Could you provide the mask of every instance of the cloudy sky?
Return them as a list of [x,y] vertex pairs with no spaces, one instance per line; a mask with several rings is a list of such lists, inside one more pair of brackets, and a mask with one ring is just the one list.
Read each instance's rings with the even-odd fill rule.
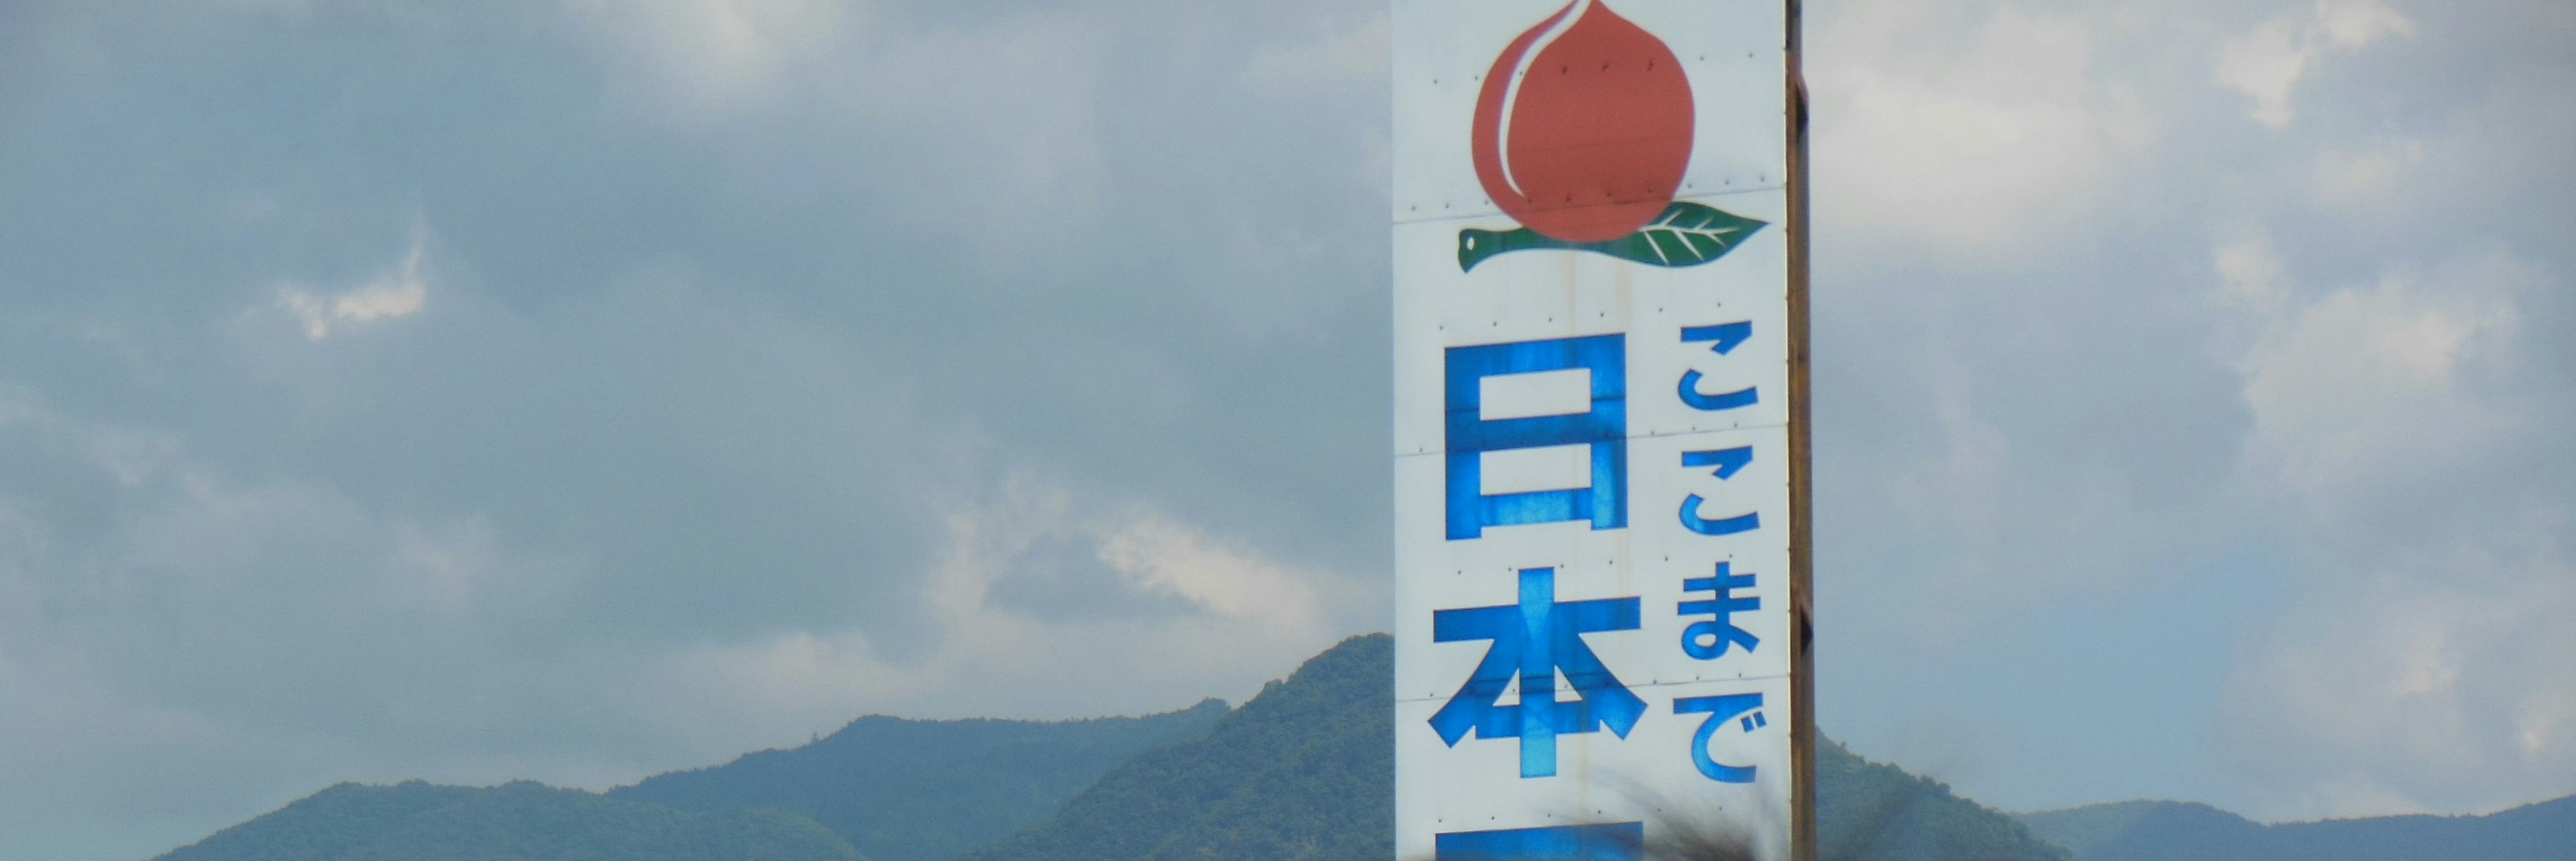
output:
[[[1344,634],[1385,628],[1389,555],[1386,13],[1382,2],[723,0],[522,3],[407,0],[17,1],[0,12],[0,856],[127,860],[170,848],[338,781],[537,779],[596,788],[804,739],[860,715],[1068,717],[1239,700]],[[2576,12],[2559,0],[2084,3],[1817,1],[1812,9],[1821,725],[1831,735],[2012,809],[2145,797],[2203,800],[2267,819],[2499,808],[2576,791],[2576,282]]]

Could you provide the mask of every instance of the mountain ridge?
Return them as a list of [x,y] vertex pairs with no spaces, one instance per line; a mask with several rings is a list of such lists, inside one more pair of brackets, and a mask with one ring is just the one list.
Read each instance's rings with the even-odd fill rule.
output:
[[[1157,715],[1047,722],[982,719],[920,721],[870,714],[804,746],[751,752],[724,764],[670,772],[599,794],[522,782],[487,788],[340,784],[162,856],[163,861],[742,861],[1032,861],[1264,859],[1314,861],[1392,858],[1392,639],[1377,633],[1349,639],[1310,659],[1237,709],[1215,700]],[[1817,754],[1820,861],[2386,861],[2458,857],[2494,861],[2576,860],[2576,795],[2478,816],[2411,816],[2264,825],[2198,802],[2136,801],[2009,815],[1955,794],[1946,784],[1873,761],[1821,736]]]
[[758,809],[687,811],[523,781],[491,787],[438,786],[415,780],[389,786],[342,783],[158,857],[158,861],[659,861],[864,861],[846,841],[809,819],[781,811]]
[[2073,852],[2079,861],[2411,861],[2424,858],[2476,858],[2482,861],[2564,861],[2576,857],[2576,795],[2516,806],[2489,814],[2451,815],[2420,814],[2264,824],[2204,803],[2171,801],[2123,801],[2014,815],[2033,831]]
[[1352,637],[1308,660],[1285,679],[1271,682],[1202,738],[1147,753],[1111,772],[1071,801],[1051,820],[965,857],[969,861],[1045,861],[1086,858],[1168,861],[1227,858],[1324,859],[1389,857],[1393,854],[1392,638],[1382,633]]
[[1232,712],[1224,702],[1210,697],[1189,708],[1140,716],[1051,721],[1023,721],[980,718],[928,721],[869,714],[804,746],[751,752],[721,765],[663,773],[606,793],[613,798],[652,802],[684,809],[770,807],[806,816],[840,836],[873,861],[945,861],[1039,823],[1103,775],[1147,751],[1201,736]]

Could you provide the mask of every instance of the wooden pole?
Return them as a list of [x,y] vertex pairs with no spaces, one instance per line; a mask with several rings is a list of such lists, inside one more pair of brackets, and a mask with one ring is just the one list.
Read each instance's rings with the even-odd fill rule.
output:
[[1786,0],[1786,55],[1788,272],[1787,319],[1789,330],[1790,561],[1791,575],[1793,723],[1791,733],[1793,763],[1791,856],[1794,861],[1818,861],[1818,835],[1816,818],[1815,757],[1817,742],[1813,656],[1813,557],[1810,377],[1809,214],[1807,94],[1802,71],[1802,5],[1800,0]]

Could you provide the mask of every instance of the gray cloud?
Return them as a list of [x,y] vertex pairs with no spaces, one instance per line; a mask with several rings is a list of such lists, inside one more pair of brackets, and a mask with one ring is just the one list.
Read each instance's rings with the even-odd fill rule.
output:
[[[1826,633],[1825,722],[1865,749],[1957,769],[1963,791],[2009,805],[2034,807],[2147,795],[2203,798],[2269,817],[2478,810],[2569,792],[2553,727],[2562,707],[2520,691],[2566,687],[2550,630],[2520,615],[2484,618],[2464,641],[2462,601],[2554,606],[2552,547],[2569,500],[2569,457],[2541,448],[2570,406],[2564,292],[2569,158],[2544,148],[2566,131],[2563,107],[2536,94],[2570,74],[2565,13],[2532,5],[2461,9],[2328,3],[2216,8],[2034,10],[2004,5],[1897,10],[1864,4],[1825,10],[1817,39],[1820,541]],[[2228,80],[2229,53],[2270,29],[2289,33],[2299,70],[2254,98]],[[2383,687],[2398,657],[2455,683],[2427,692]],[[2420,772],[2428,746],[2484,753]],[[2428,632],[2407,643],[2363,633],[2393,621]],[[2335,36],[2338,16],[2382,23]],[[2458,720],[2409,720],[2427,705]]]
[[[683,4],[11,4],[0,17],[0,535],[0,772],[0,854],[112,858],[153,853],[341,779],[550,780],[595,786],[799,738],[863,711],[1064,716],[1240,697],[1342,632],[1381,628],[1388,539],[1385,12],[1376,4],[706,2]],[[2554,439],[2576,405],[2569,301],[2571,20],[2553,5],[2205,4],[2153,9],[1851,2],[1810,8],[1816,98],[1819,517],[1826,730],[2012,807],[2173,795],[2281,816],[2493,806],[2567,791],[2573,687],[2559,626],[2573,462]],[[2220,68],[2265,28],[2280,28],[2298,73],[2250,93]],[[2340,41],[2329,17],[2375,10],[2410,24]],[[1105,584],[1132,600],[1106,607],[1044,597]]]
[[[4,317],[6,582],[10,701],[49,706],[0,714],[0,758],[15,775],[9,851],[91,858],[154,852],[337,780],[541,778],[596,785],[784,741],[867,710],[1057,716],[1171,707],[1211,694],[1239,697],[1344,631],[1376,628],[1384,538],[1382,262],[1370,148],[1381,137],[1372,73],[1283,79],[1276,57],[1367,34],[1374,9],[1322,9],[1276,39],[1258,21],[1157,10],[1025,8],[960,19],[926,8],[708,4],[659,9],[314,4],[177,9],[40,8],[10,84]],[[1101,626],[1064,607],[989,605],[982,582],[1024,525],[1114,550],[1118,574],[1168,607],[1153,620]],[[629,21],[620,15],[736,15],[710,48],[703,21]],[[1248,206],[1236,176],[1250,161],[1279,189]],[[1141,673],[1138,661],[1186,643],[1197,663]],[[1275,598],[1273,619],[1245,619],[1247,588]]]

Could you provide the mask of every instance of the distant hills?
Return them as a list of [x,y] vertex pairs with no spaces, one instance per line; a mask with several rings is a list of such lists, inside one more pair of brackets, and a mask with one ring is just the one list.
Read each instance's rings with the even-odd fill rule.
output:
[[1389,859],[1393,854],[1392,639],[1382,634],[1353,638],[1309,660],[1285,682],[1273,682],[1203,738],[1145,754],[1111,772],[1067,804],[1052,820],[968,857],[972,861],[1065,861],[1069,859],[1279,859]]
[[437,786],[415,781],[393,786],[337,785],[263,816],[162,856],[163,861],[750,861],[858,861],[861,857],[848,843],[808,818],[775,810],[688,811],[522,782],[487,789]]
[[2019,815],[2034,833],[2073,851],[2080,861],[2421,861],[2425,859],[2476,859],[2480,861],[2569,861],[2576,858],[2576,797],[2568,797],[2483,816],[2403,816],[2264,825],[2204,804],[2158,801],[2133,801]]
[[691,809],[771,808],[800,814],[838,834],[871,861],[946,861],[1045,821],[1075,795],[1147,750],[1204,736],[1230,714],[1226,703],[1211,698],[1185,710],[1142,717],[1050,722],[991,720],[920,721],[878,716],[863,717],[802,748],[755,752],[722,766],[663,774],[607,794],[612,798]]
[[[1383,634],[1345,640],[1233,711],[1217,700],[1158,716],[1061,722],[905,720],[872,715],[802,748],[756,752],[721,766],[666,774],[602,795],[524,783],[481,789],[410,783],[389,787],[340,785],[164,856],[164,861],[972,861],[1384,860],[1392,858],[1392,642]],[[2482,861],[2576,860],[2576,797],[2481,817],[2406,817],[2264,826],[2203,805],[2136,801],[2011,817],[1958,796],[1941,783],[1864,759],[1828,740],[1818,749],[1818,816],[1822,861],[2360,861],[2472,858]]]
[[2034,836],[2021,822],[1954,794],[1942,783],[1907,773],[1892,765],[1869,762],[1827,738],[1817,749],[1817,818],[1820,861],[2078,861],[2063,849]]

